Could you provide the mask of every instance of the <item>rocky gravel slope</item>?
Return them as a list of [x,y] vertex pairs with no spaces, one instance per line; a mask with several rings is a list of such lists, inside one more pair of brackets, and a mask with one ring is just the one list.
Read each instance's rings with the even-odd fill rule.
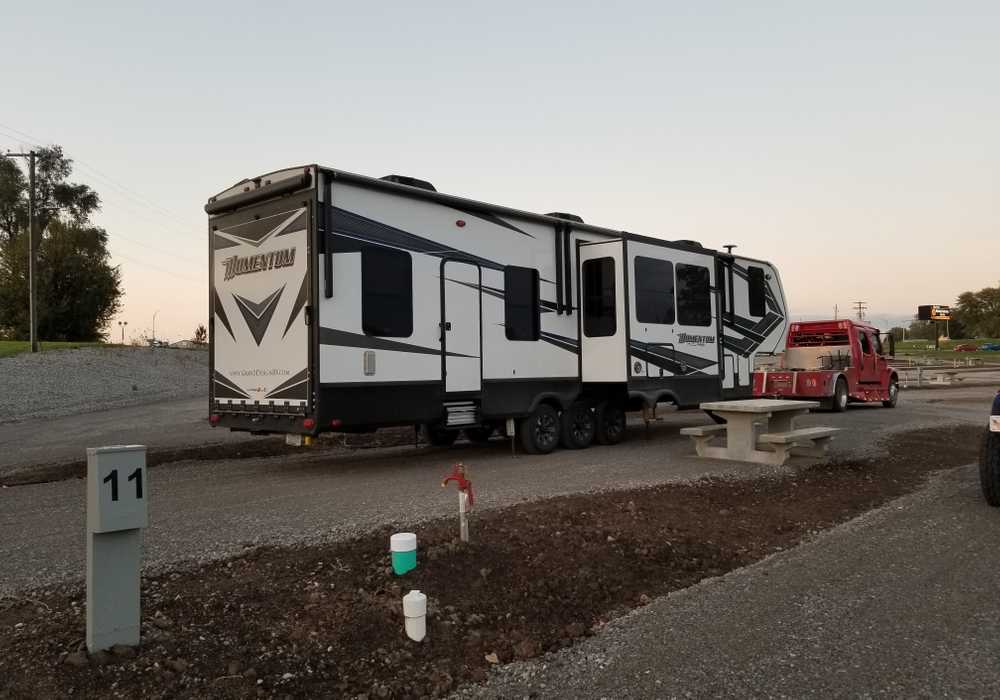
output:
[[208,352],[198,350],[104,347],[90,347],[71,350],[52,351],[35,354],[25,353],[0,360],[0,423],[43,417],[89,412],[171,398],[205,396],[207,392]]

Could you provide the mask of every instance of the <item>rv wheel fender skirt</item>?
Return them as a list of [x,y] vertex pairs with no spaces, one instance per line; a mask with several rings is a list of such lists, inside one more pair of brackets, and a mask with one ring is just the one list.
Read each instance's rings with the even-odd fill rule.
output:
[[624,409],[620,404],[608,401],[598,406],[596,413],[596,438],[599,443],[605,445],[617,444],[625,438],[626,420]]
[[596,434],[596,418],[591,405],[580,401],[570,405],[561,415],[560,440],[562,446],[568,449],[582,449],[590,446]]
[[990,506],[1000,507],[1000,433],[987,430],[983,438],[980,452],[979,469],[981,489],[985,499]]
[[517,432],[520,437],[522,447],[528,454],[546,454],[552,451],[559,442],[560,430],[560,420],[557,411],[551,405],[542,403],[538,405],[531,414],[520,420]]

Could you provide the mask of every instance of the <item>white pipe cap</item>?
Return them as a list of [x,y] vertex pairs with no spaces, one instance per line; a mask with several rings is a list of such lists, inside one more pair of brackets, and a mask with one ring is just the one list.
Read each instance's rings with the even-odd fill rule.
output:
[[426,615],[427,596],[418,590],[411,590],[407,595],[403,596],[403,606],[404,616],[408,618],[418,617],[422,617]]
[[417,537],[415,533],[404,532],[391,535],[390,540],[390,551],[395,552],[409,552],[417,549]]

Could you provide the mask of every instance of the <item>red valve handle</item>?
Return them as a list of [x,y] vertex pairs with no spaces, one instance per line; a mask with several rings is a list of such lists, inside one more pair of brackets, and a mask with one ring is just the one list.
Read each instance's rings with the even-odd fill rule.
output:
[[461,463],[453,465],[453,472],[444,478],[441,484],[445,488],[450,481],[455,481],[460,491],[467,493],[469,502],[470,509],[474,503],[474,495],[471,480],[466,478],[465,466]]

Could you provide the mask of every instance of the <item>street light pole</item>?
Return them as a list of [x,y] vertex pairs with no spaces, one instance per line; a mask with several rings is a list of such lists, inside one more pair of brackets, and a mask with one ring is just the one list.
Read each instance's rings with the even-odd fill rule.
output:
[[124,346],[124,333],[127,326],[128,321],[118,321],[118,324],[121,330],[121,345]]
[[6,153],[10,157],[20,157],[27,158],[29,162],[29,188],[28,213],[29,263],[28,267],[29,281],[29,328],[30,349],[32,353],[38,352],[36,293],[37,280],[36,261],[37,236],[35,180],[36,174],[36,152],[32,150],[27,153]]

